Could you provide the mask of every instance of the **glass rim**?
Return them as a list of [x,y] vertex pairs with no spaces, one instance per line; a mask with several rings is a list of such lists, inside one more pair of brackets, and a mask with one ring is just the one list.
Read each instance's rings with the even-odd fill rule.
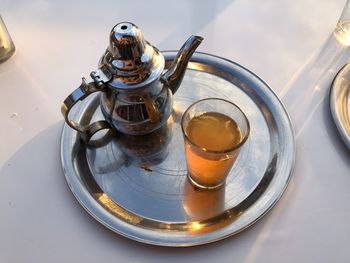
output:
[[[247,117],[240,107],[234,103],[225,99],[217,98],[204,98],[206,99],[201,99],[196,101],[189,106],[185,111],[182,116],[181,121],[181,126],[182,132],[186,140],[188,140],[191,144],[192,145],[200,149],[205,152],[210,153],[227,153],[232,152],[238,149],[245,143],[249,136],[250,132],[250,124]],[[238,109],[239,111],[243,116],[247,124],[247,131],[245,135],[241,141],[237,144],[234,147],[218,151],[219,150],[211,150],[207,148],[199,146],[190,139],[185,131],[183,123],[184,123],[184,117],[189,111],[195,105],[205,101],[209,101],[211,100],[217,100],[225,102]]]

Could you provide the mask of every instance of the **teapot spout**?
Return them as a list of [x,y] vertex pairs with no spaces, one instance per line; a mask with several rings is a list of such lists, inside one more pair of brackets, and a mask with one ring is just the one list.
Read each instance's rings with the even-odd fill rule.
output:
[[162,75],[162,79],[166,82],[169,88],[171,89],[172,93],[176,92],[180,85],[184,76],[188,63],[192,55],[198,46],[199,46],[203,39],[202,37],[192,35],[183,45],[177,54],[174,60],[168,70]]

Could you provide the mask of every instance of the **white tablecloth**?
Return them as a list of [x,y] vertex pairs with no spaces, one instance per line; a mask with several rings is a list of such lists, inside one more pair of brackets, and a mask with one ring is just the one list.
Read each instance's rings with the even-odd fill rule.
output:
[[[332,33],[345,2],[344,0],[285,0],[159,1],[89,1],[1,0],[0,5],[1,14],[17,48],[16,55],[0,66],[0,262],[229,262],[350,262],[350,218],[350,153],[339,139],[329,111],[328,98],[330,84],[337,71],[350,57],[349,51],[334,40]],[[162,50],[177,49],[190,34],[197,34],[206,38],[198,50],[233,60],[252,70],[269,84],[281,98],[290,114],[296,132],[297,154],[293,177],[283,197],[272,210],[256,224],[238,235],[213,244],[185,249],[164,248],[141,244],[113,233],[98,223],[84,211],[71,193],[65,181],[60,162],[60,138],[63,121],[60,111],[61,101],[80,84],[80,79],[94,69],[107,44],[109,31],[119,21],[131,21],[139,25],[147,40]]]

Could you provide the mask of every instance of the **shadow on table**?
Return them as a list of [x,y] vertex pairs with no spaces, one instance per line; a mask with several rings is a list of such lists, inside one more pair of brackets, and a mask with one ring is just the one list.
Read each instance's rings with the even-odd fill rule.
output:
[[337,41],[333,34],[332,34],[318,51],[305,64],[295,75],[282,91],[280,95],[286,106],[292,120],[295,132],[297,144],[299,136],[308,125],[316,111],[323,106],[323,112],[324,128],[320,123],[320,127],[326,130],[333,145],[338,152],[339,158],[344,159],[344,163],[349,164],[349,153],[337,134],[330,112],[329,101],[329,93],[334,78],[338,72],[346,63],[350,56],[350,49]]
[[317,109],[325,99],[328,99],[329,89],[334,78],[338,71],[345,63],[350,56],[350,49],[338,42],[332,34],[323,45],[301,68],[291,79],[287,85],[282,90],[279,95],[285,104],[294,125],[296,135],[297,139],[299,135],[307,125],[310,120]]

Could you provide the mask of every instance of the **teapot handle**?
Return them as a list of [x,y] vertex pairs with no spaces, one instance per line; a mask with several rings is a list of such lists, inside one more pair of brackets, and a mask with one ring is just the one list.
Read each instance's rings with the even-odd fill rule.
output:
[[100,120],[88,125],[82,125],[77,122],[73,120],[69,119],[69,114],[74,105],[79,101],[83,100],[91,94],[99,91],[103,91],[104,85],[99,85],[94,82],[87,83],[85,78],[82,79],[82,84],[69,95],[64,101],[61,107],[61,112],[64,117],[66,122],[70,127],[79,132],[84,142],[88,142],[93,135],[100,130],[107,129],[111,128],[110,124],[104,120]]

